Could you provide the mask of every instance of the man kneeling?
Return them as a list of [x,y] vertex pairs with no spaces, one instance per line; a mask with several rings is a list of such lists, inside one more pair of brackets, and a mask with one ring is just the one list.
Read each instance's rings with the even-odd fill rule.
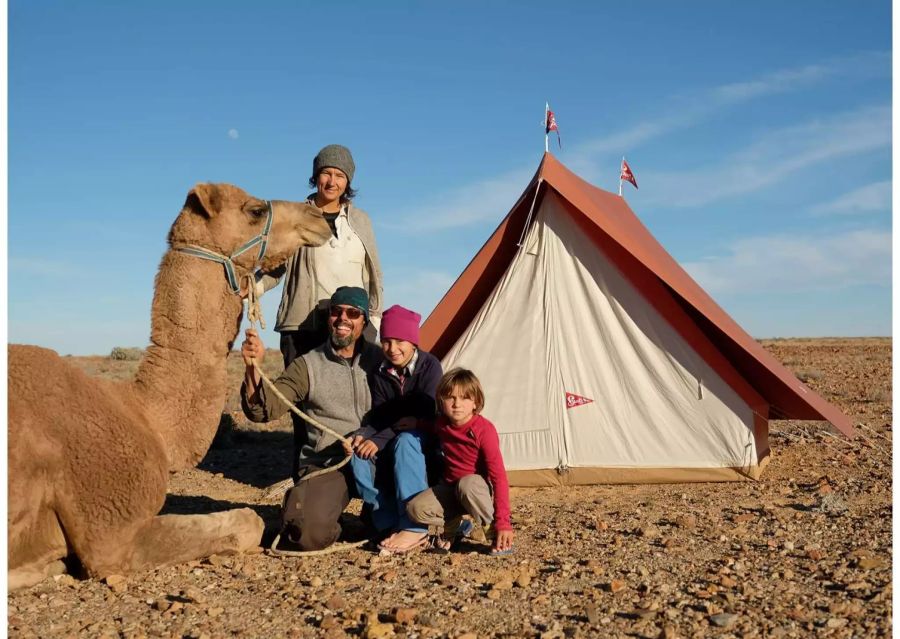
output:
[[[366,373],[381,362],[381,353],[378,347],[360,338],[368,320],[368,296],[362,288],[340,287],[331,298],[329,310],[329,337],[321,346],[293,360],[274,384],[285,397],[315,419],[345,437],[360,428],[362,417],[370,410],[371,400]],[[307,439],[294,460],[294,488],[289,492],[282,511],[282,538],[304,550],[319,550],[335,542],[341,533],[339,517],[356,491],[350,466],[301,482],[303,475],[339,463],[345,456],[342,443],[332,436],[307,423]],[[241,350],[246,368],[245,381],[241,389],[242,407],[246,416],[255,423],[276,420],[289,411],[289,407],[264,387],[252,361],[261,362],[266,350],[255,330],[249,328]]]

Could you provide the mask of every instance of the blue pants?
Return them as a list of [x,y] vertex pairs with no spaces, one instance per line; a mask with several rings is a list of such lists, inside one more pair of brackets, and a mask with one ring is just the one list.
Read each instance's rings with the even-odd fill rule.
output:
[[[391,464],[377,463],[372,460],[364,460],[354,455],[350,462],[357,490],[362,499],[371,509],[373,526],[379,531],[394,530],[407,530],[425,533],[427,529],[413,523],[408,517],[406,511],[407,503],[420,492],[428,488],[425,458],[422,442],[422,435],[415,431],[404,431],[397,435],[388,445],[389,450],[383,451],[378,455]],[[376,472],[390,473],[393,469],[392,483],[381,478],[376,483]]]

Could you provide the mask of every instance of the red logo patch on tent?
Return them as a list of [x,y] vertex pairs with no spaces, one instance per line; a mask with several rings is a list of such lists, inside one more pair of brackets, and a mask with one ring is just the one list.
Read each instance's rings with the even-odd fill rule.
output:
[[587,398],[569,392],[565,392],[566,406],[567,409],[591,403],[595,400]]

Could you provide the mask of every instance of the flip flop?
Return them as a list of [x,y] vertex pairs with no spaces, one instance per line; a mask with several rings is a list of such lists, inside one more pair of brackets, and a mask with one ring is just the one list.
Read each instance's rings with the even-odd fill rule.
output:
[[406,546],[397,548],[389,547],[379,544],[379,554],[383,556],[398,555],[406,554],[429,547],[429,539],[427,534],[423,534],[421,538],[414,542]]
[[495,557],[505,556],[510,555],[514,553],[514,546],[504,550],[498,550],[492,549],[489,553],[490,556]]

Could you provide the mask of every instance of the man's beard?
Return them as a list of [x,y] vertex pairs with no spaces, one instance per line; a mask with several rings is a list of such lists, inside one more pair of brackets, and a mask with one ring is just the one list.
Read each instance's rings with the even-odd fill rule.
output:
[[355,340],[353,333],[353,329],[352,325],[343,324],[343,326],[345,326],[351,330],[345,337],[338,336],[334,332],[335,329],[342,325],[342,324],[336,323],[337,324],[332,326],[331,341],[334,348],[338,350],[345,348],[352,344]]

